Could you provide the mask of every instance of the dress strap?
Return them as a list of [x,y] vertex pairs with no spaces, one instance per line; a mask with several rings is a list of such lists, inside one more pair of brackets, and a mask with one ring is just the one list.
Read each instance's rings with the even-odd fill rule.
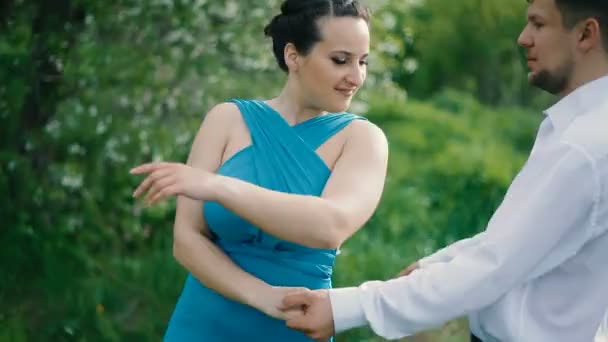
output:
[[351,122],[354,120],[367,120],[366,118],[350,113],[331,113],[311,119],[296,127],[297,132],[303,140],[307,142],[312,149],[315,150],[329,139],[347,126]]

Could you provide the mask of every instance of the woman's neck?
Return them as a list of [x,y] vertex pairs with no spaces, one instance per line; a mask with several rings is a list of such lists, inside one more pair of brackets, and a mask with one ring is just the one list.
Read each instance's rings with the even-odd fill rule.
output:
[[287,122],[291,125],[297,124],[319,115],[326,114],[323,110],[314,107],[302,99],[300,91],[293,85],[288,82],[278,96],[268,101],[268,104],[281,114]]

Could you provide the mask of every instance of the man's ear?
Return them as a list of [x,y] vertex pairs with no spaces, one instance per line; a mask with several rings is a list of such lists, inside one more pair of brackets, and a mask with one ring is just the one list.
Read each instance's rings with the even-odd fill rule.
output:
[[580,23],[579,34],[579,45],[584,52],[588,52],[590,50],[594,48],[599,44],[602,44],[602,41],[600,25],[597,19],[593,18],[589,18]]
[[296,72],[298,71],[299,65],[299,54],[294,44],[292,43],[287,43],[284,49],[284,59],[289,71]]

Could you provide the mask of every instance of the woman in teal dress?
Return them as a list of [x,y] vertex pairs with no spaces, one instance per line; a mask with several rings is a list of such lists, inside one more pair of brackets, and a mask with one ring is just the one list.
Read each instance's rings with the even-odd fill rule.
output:
[[340,245],[367,221],[378,204],[386,175],[387,143],[383,132],[364,118],[345,112],[365,78],[369,45],[368,11],[356,1],[338,0],[288,0],[281,7],[282,13],[274,18],[264,32],[273,39],[273,49],[279,65],[287,74],[286,86],[277,97],[267,101],[235,99],[214,107],[205,117],[192,146],[187,164],[162,162],[141,165],[133,169],[132,174],[148,174],[135,192],[135,196],[146,194],[146,201],[153,203],[174,195],[178,195],[174,233],[174,253],[177,260],[190,272],[169,323],[164,339],[170,341],[311,341],[304,334],[287,328],[283,320],[302,313],[297,310],[284,312],[279,309],[283,296],[295,287],[315,289],[331,287],[331,277],[336,253]]

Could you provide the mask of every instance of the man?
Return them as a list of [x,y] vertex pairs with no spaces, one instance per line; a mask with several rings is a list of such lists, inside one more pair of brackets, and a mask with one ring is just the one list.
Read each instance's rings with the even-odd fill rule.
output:
[[592,341],[608,304],[608,269],[606,265],[608,258],[608,0],[530,0],[528,11],[528,21],[517,42],[527,50],[530,83],[560,97],[560,101],[546,111],[529,159],[515,179],[484,232],[453,244],[421,260],[403,272],[406,276],[384,282],[371,280],[358,287],[316,291],[304,291],[284,297],[283,307],[304,307],[304,314],[286,321],[288,326],[301,330],[317,340],[325,340],[335,333],[368,323],[375,333],[389,339],[395,339],[434,327],[460,316],[468,315],[475,341],[560,342],[577,342]]

